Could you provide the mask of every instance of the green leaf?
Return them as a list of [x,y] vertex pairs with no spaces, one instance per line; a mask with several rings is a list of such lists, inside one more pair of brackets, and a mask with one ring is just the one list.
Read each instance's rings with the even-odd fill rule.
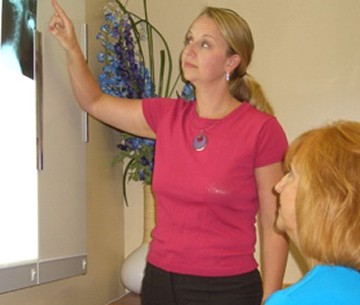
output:
[[[123,194],[126,206],[130,206],[128,204],[127,193],[126,189],[127,181],[125,177],[125,179],[123,178],[122,180]],[[135,159],[131,159],[126,166],[124,170],[124,172],[123,176],[126,177],[127,177],[128,173],[129,170],[132,165],[135,161]]]

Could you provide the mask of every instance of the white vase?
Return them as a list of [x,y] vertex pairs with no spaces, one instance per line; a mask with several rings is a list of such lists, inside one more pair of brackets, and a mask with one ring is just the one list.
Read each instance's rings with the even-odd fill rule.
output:
[[146,264],[146,257],[148,252],[148,248],[149,244],[148,243],[144,243],[127,257],[124,262],[121,268],[121,279],[125,287],[130,291],[139,295],[141,291],[142,281],[144,275],[144,271]]
[[146,264],[146,259],[148,252],[149,247],[149,243],[151,240],[151,232],[155,225],[155,200],[150,186],[146,185],[144,187],[144,225],[143,240],[141,246],[132,252],[125,260],[121,268],[121,279],[124,286],[130,291],[139,295],[141,291],[142,280],[144,275],[144,271]]

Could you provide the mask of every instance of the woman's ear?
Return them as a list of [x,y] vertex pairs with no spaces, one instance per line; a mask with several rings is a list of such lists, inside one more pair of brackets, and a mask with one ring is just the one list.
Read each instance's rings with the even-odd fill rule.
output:
[[237,54],[232,54],[234,55],[230,55],[227,62],[227,67],[230,71],[228,72],[232,72],[235,69],[240,65],[241,59],[239,55]]

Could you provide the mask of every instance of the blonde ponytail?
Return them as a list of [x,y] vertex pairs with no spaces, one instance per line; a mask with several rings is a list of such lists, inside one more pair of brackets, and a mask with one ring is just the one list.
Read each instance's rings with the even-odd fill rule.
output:
[[260,84],[251,76],[251,75],[247,74],[242,77],[232,78],[229,85],[230,87],[230,91],[233,96],[240,101],[247,101],[256,108],[261,111],[269,114],[274,115],[273,109],[271,105],[267,99],[263,90]]

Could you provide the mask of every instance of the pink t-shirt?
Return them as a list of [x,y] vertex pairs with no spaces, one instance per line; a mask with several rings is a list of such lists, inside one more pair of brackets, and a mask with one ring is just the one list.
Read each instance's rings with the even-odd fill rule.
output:
[[[198,117],[195,107],[195,102],[186,102],[181,99],[143,99],[143,112],[148,123],[156,134],[155,165],[153,179],[153,188],[156,198],[156,226],[152,233],[152,239],[147,261],[160,268],[172,272],[202,276],[224,276],[240,274],[254,270],[257,266],[254,256],[256,237],[255,226],[255,218],[259,207],[254,169],[277,162],[282,161],[287,145],[286,135],[275,117],[266,114],[257,110],[248,103],[242,103],[239,107],[222,119],[206,119]],[[193,146],[193,139],[203,130],[209,141],[204,151],[196,151]]]

